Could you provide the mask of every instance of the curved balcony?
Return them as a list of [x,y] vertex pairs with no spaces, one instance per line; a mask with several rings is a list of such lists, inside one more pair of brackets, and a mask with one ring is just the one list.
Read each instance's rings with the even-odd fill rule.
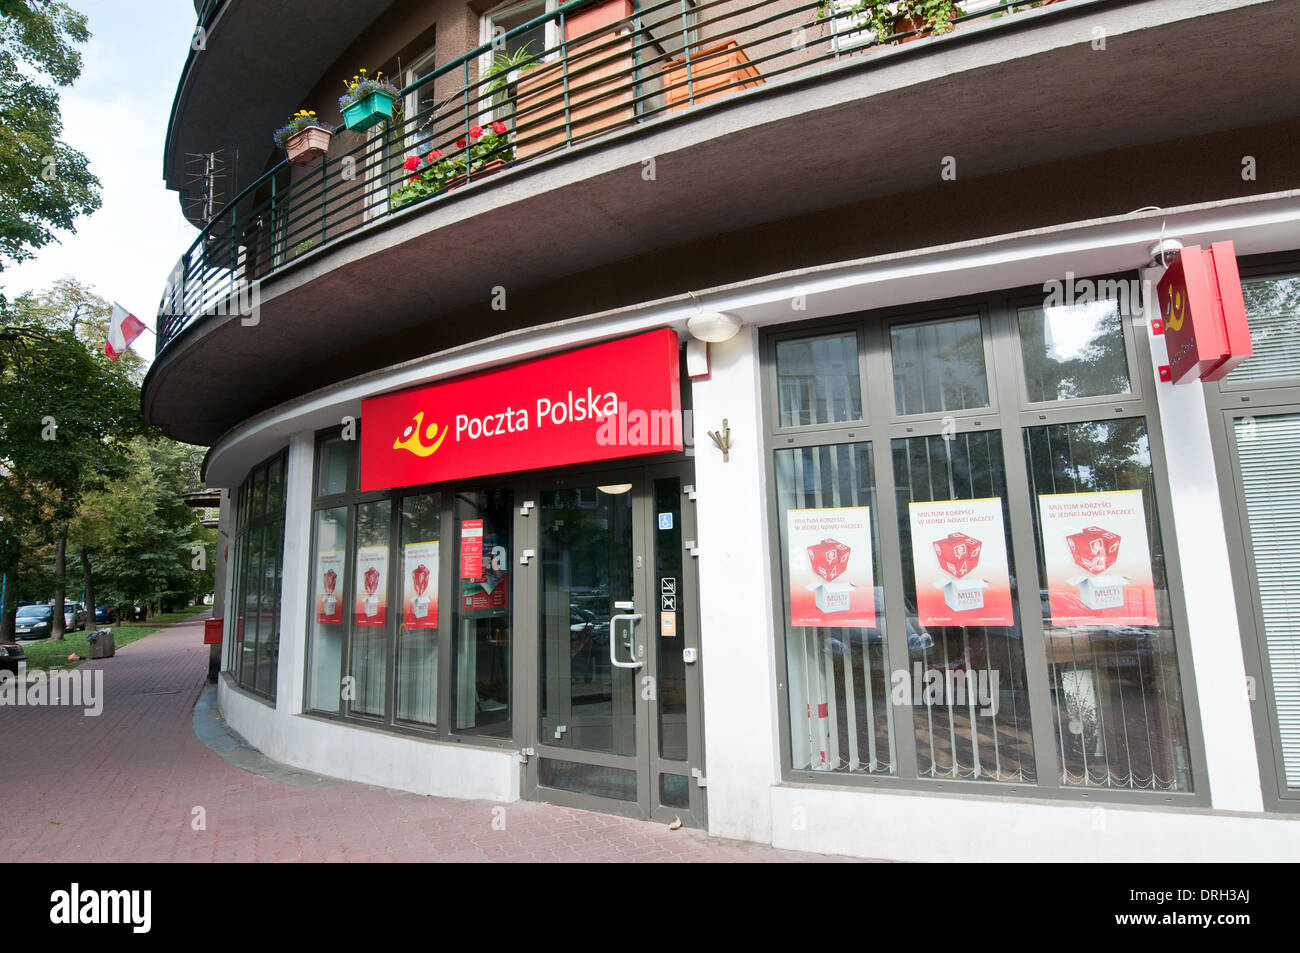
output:
[[[574,2],[507,33],[507,41],[554,21],[558,44],[495,70],[489,45],[474,50],[401,91],[403,97],[452,73],[460,78],[456,93],[418,116],[396,117],[350,147],[299,167],[284,161],[248,187],[213,220],[180,261],[160,305],[157,358],[145,383],[145,415],[179,439],[206,444],[252,413],[353,374],[553,318],[557,308],[491,313],[486,306],[494,287],[549,289],[567,316],[599,311],[618,295],[585,294],[626,279],[633,267],[662,276],[672,251],[714,236],[785,223],[857,202],[935,186],[943,155],[957,155],[968,179],[1206,132],[1277,121],[1297,114],[1300,96],[1285,49],[1296,39],[1297,25],[1281,26],[1276,3],[1229,0],[1072,0],[1007,16],[1016,4],[969,4],[952,31],[939,36],[873,35],[841,8],[821,3],[663,0],[589,31],[572,23],[592,3]],[[1114,94],[1143,90],[1173,62],[1216,62],[1218,72],[1188,70],[1169,104],[1117,111]],[[777,236],[768,232],[757,252],[720,246],[715,258],[735,265],[728,277],[789,269],[803,260],[788,248],[781,268]],[[1089,48],[1091,18],[1104,10],[1110,53]],[[820,261],[849,247],[842,222]],[[597,277],[559,290],[557,275]],[[1036,182],[1045,203],[1056,202],[1050,184]],[[1251,42],[1223,43],[1227,27]],[[942,220],[943,209],[925,208],[916,214]],[[695,273],[684,287],[706,287]]]

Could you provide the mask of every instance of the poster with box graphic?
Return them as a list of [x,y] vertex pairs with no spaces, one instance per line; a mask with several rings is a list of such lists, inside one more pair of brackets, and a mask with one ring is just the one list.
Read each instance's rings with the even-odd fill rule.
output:
[[479,528],[477,566],[474,577],[466,575],[471,571],[466,561],[466,554],[462,548],[462,581],[461,586],[462,608],[466,610],[482,610],[503,609],[507,607],[509,558],[505,540],[501,535],[493,533],[483,534],[480,520]]
[[855,627],[876,627],[876,617],[870,507],[843,508],[793,509],[787,511],[788,555],[790,582],[791,624],[797,626]]
[[355,624],[359,626],[383,626],[385,622],[388,547],[383,544],[357,547]]
[[344,549],[331,549],[318,552],[315,581],[316,587],[316,622],[325,625],[342,625],[344,594],[340,589],[343,579]]
[[1154,589],[1143,500],[1139,490],[1042,495],[1039,504],[1051,622],[1057,626],[1157,625]]
[[1001,498],[909,503],[909,512],[919,624],[935,626],[1011,626],[1015,625]]
[[436,629],[438,618],[438,571],[439,543],[435,541],[405,544],[403,554],[403,626],[409,629]]

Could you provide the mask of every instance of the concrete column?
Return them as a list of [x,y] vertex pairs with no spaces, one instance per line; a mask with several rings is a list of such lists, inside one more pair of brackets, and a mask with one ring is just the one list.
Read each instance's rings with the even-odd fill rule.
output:
[[290,442],[285,479],[285,528],[280,615],[280,650],[277,677],[277,707],[280,713],[296,714],[303,711],[305,645],[308,629],[307,601],[310,580],[311,532],[315,441],[313,432],[303,432],[294,435]]
[[[1204,736],[1212,807],[1222,810],[1263,811],[1263,804],[1239,626],[1232,591],[1228,548],[1202,385],[1190,383],[1176,385],[1159,381],[1158,367],[1168,363],[1164,335],[1151,335],[1149,320],[1146,325],[1156,372],[1156,390],[1171,492],[1192,659],[1180,659],[1180,664],[1194,666],[1200,722]],[[1159,315],[1155,289],[1164,268],[1144,269],[1142,282],[1153,299],[1146,303],[1147,316]],[[1202,787],[1208,780],[1200,777],[1195,783]]]
[[[714,835],[765,842],[772,841],[771,786],[780,779],[778,722],[775,704],[775,655],[761,415],[758,333],[750,326],[728,342],[711,345],[711,376],[693,384],[696,468],[705,743],[708,786],[709,829]],[[724,417],[729,423],[733,443],[729,463],[707,437],[706,430],[721,430]]]

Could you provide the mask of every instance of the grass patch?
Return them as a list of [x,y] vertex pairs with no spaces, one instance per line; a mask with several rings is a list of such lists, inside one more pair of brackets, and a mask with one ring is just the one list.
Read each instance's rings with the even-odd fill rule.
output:
[[[27,669],[59,670],[74,668],[83,661],[89,660],[91,646],[86,639],[87,631],[67,633],[61,643],[44,640],[21,643],[27,656]],[[188,607],[179,611],[154,616],[146,621],[127,623],[116,623],[104,627],[112,630],[117,649],[207,610],[212,607],[200,605]],[[75,654],[79,657],[74,660],[68,659],[68,655]]]

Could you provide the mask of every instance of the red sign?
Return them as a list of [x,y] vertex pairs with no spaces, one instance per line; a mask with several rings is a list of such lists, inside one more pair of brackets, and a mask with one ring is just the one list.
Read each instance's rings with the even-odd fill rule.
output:
[[683,450],[677,334],[672,329],[662,329],[545,358],[365,400],[362,405],[361,490],[367,491],[586,462]]
[[223,618],[219,617],[205,620],[204,627],[204,639],[203,644],[210,645],[218,645],[222,644],[222,636]]
[[1233,243],[1215,243],[1205,252],[1198,245],[1182,249],[1161,278],[1157,289],[1170,363],[1170,378],[1175,384],[1187,380],[1216,381],[1222,379],[1246,357],[1253,353],[1244,301]]

